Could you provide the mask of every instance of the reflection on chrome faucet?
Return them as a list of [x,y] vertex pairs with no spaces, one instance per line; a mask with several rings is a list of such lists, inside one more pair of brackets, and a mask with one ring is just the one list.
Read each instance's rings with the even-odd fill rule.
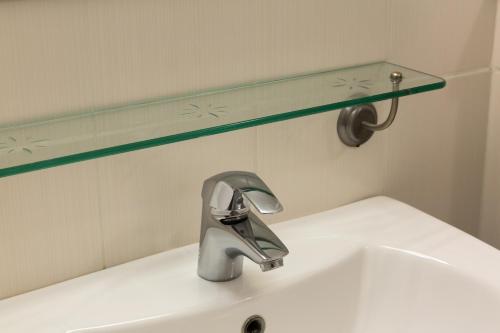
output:
[[242,274],[243,257],[249,258],[261,267],[262,271],[268,271],[283,266],[283,257],[288,254],[288,250],[278,237],[248,208],[250,202],[260,214],[272,214],[280,212],[283,208],[275,196],[262,180],[255,173],[235,171],[222,173],[206,180],[203,185],[202,196],[203,201],[198,270],[198,276],[210,281],[229,281],[238,277]]

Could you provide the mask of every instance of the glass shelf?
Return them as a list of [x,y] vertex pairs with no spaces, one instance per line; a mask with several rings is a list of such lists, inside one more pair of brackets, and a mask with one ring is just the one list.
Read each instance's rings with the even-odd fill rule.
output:
[[[382,62],[349,68],[328,71],[264,82],[256,83],[182,96],[169,97],[88,111],[76,115],[0,128],[0,177],[141,149],[288,119],[305,116],[359,104],[379,101],[442,88],[447,84],[443,79],[389,63]],[[402,71],[404,78],[399,91],[393,91],[389,76],[392,71]]]

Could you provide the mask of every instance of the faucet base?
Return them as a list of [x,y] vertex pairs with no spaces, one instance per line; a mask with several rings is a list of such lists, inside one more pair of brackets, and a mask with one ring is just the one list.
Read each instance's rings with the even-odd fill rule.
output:
[[[199,258],[198,271],[198,275],[205,280],[213,282],[224,282],[231,281],[238,278],[242,275],[243,261],[243,256],[238,256],[237,258],[231,259],[226,259],[223,266],[214,264],[211,269],[204,267],[201,263],[206,261]],[[217,267],[217,269],[213,269],[213,267]]]

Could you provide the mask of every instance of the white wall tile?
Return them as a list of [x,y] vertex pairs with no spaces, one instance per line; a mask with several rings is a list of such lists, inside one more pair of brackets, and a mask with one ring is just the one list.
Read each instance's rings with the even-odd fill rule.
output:
[[[244,0],[142,0],[23,0],[19,1],[0,1],[0,90],[4,92],[0,101],[0,124],[15,122],[66,112],[76,112],[81,108],[224,85],[309,71],[375,61],[385,59],[388,37],[387,0],[361,1],[342,0],[338,1],[317,0],[312,4],[307,0],[248,1]],[[106,265],[112,265],[197,240],[199,231],[199,193],[203,179],[215,173],[231,169],[250,169],[256,166],[256,156],[251,147],[256,144],[255,132],[248,130],[109,158],[99,161],[99,190],[88,190],[87,195],[102,196],[101,202]],[[53,258],[52,249],[66,249],[56,238],[49,249],[34,247],[40,251],[31,259],[38,262],[30,267],[28,261],[18,260],[19,268],[8,272],[4,277],[11,289],[19,292],[72,276],[57,269],[27,283],[14,281],[21,275],[37,270],[47,261],[65,257],[65,252],[61,251]],[[76,188],[61,188],[47,183],[47,189],[53,197],[43,200],[74,199],[75,203],[67,204],[67,217],[77,221],[91,219],[72,206],[79,202]],[[11,203],[11,197],[3,216],[10,221],[22,221],[29,219],[17,204]],[[41,172],[26,176],[22,188],[37,187],[45,179]],[[60,235],[74,232],[74,225],[61,226]],[[13,223],[4,237],[15,237],[16,227]],[[52,212],[39,222],[50,227]],[[83,273],[90,268],[85,258],[79,267]],[[15,244],[4,243],[7,252],[15,250]],[[70,250],[67,260],[78,266]],[[52,175],[58,175],[63,168],[47,171]],[[83,231],[81,242],[87,242],[87,233]],[[81,208],[90,211],[89,206],[83,201]],[[101,236],[96,231],[95,242]],[[89,259],[97,254],[89,252]]]
[[447,89],[439,91],[405,98],[401,101],[401,110],[395,123],[389,131],[388,148],[388,165],[386,177],[387,185],[386,194],[401,200],[473,234],[477,233],[479,214],[481,202],[481,183],[484,162],[485,136],[488,109],[490,72],[485,72],[480,74],[449,78]]
[[95,162],[94,161],[12,177],[0,179],[0,299],[67,279],[92,272],[103,268],[103,257],[99,215],[99,195]]
[[[385,167],[385,135],[375,135],[371,141],[359,148],[351,148],[342,144],[337,134],[336,127],[339,110],[312,116],[258,127],[257,160],[257,170],[259,175],[268,180],[270,186],[284,206],[284,211],[276,216],[266,216],[267,221],[276,222],[325,210],[381,193],[383,188],[383,175]],[[387,110],[387,103],[379,103],[379,110]]]
[[18,121],[51,114],[78,110],[83,107],[96,106],[255,80],[259,78],[272,78],[288,74],[384,59],[387,35],[387,13],[386,0],[359,1],[343,0],[316,0],[312,3],[307,0],[253,0],[139,0],[25,0],[20,1],[0,1],[0,65],[2,98],[0,102],[0,110],[9,110],[0,114],[0,123]]
[[497,68],[495,69],[500,69],[500,6],[497,5],[497,9],[495,27],[495,35],[493,48],[492,67]]
[[198,241],[201,217],[201,188],[205,179],[221,172],[232,170],[255,171],[255,156],[256,142],[255,129],[252,128],[218,135],[106,158],[98,160],[100,173],[100,187],[102,202],[102,220],[106,266],[110,266],[141,257]]
[[[202,182],[205,178],[222,171],[239,169],[257,171],[282,200],[286,211],[267,220],[274,222],[331,208],[372,195],[388,193],[468,231],[476,233],[487,99],[488,95],[488,73],[453,78],[445,91],[404,98],[395,125],[358,150],[341,145],[335,131],[338,111],[126,154],[6,179],[0,179],[0,298],[112,265],[196,241],[199,233]],[[0,124],[93,106],[290,74],[387,59],[437,74],[475,70],[490,66],[495,1],[409,0],[274,0],[168,0],[24,0],[0,2],[0,88],[4,93],[0,102]],[[378,107],[386,115],[388,102]]]
[[488,121],[488,131],[487,148],[483,189],[480,234],[481,239],[499,248],[500,248],[500,92],[500,73],[496,70],[492,77],[492,83],[489,118]]
[[404,65],[436,74],[447,74],[473,70],[490,66],[494,32],[496,6],[497,0],[418,0],[391,0],[392,41],[390,47],[389,60]]

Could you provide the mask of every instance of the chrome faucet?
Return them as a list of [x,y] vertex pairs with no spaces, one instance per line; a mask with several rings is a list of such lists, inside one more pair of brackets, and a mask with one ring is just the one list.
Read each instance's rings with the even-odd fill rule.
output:
[[248,208],[250,202],[260,214],[266,214],[278,213],[283,209],[280,203],[271,191],[261,179],[255,173],[234,171],[222,173],[207,179],[203,185],[202,196],[203,202],[198,266],[198,276],[210,281],[229,281],[241,276],[244,256],[259,264],[262,271],[268,271],[283,266],[283,257],[288,254],[288,249],[272,231]]

